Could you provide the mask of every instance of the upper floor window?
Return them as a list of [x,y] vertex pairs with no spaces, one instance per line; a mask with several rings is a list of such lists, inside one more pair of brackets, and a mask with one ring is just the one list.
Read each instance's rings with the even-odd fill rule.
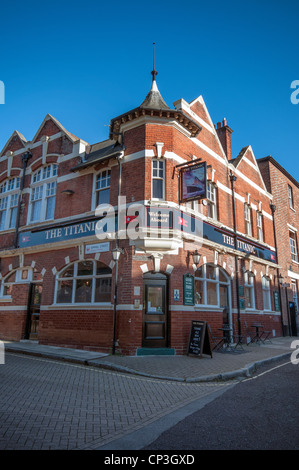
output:
[[249,204],[245,204],[244,207],[245,224],[246,234],[250,236],[252,236],[252,224],[251,209]]
[[55,299],[55,303],[92,303],[111,302],[111,290],[112,270],[101,262],[93,260],[78,261],[66,267],[62,272],[58,274],[56,280]]
[[264,306],[264,310],[271,310],[271,302],[270,283],[270,278],[267,276],[263,276],[262,281],[263,300]]
[[214,183],[208,180],[207,185],[207,216],[215,220],[217,220],[217,189]]
[[160,159],[153,159],[152,162],[152,198],[155,199],[165,199],[165,164],[164,160]]
[[294,209],[293,198],[293,191],[291,186],[289,184],[288,187],[288,191],[289,207],[293,209]]
[[259,211],[258,210],[256,214],[257,216],[257,237],[259,241],[263,242],[263,217],[261,212]]
[[57,182],[56,182],[58,170],[58,165],[54,164],[51,164],[36,171],[32,176],[32,183],[31,185],[32,189],[30,202],[29,217],[30,222],[36,222],[46,220],[50,220],[54,218],[56,194],[56,190]]
[[298,262],[298,256],[297,243],[296,236],[295,232],[289,231],[290,246],[291,252],[291,259],[296,262]]
[[15,228],[16,222],[17,210],[19,195],[20,181],[20,177],[14,177],[3,182],[0,186],[0,230],[4,230],[8,229]]
[[102,204],[109,204],[110,200],[110,187],[111,171],[109,170],[102,170],[98,175],[96,181],[96,206]]

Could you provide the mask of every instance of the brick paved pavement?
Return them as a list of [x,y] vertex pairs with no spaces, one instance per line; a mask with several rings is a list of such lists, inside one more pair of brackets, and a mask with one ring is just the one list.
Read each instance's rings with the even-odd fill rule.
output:
[[0,436],[0,450],[95,449],[119,437],[136,430],[200,398],[229,385],[213,383],[187,383],[163,380],[158,380],[108,371],[76,364],[29,356],[8,352],[5,358],[5,364],[0,366],[0,419],[1,423]]

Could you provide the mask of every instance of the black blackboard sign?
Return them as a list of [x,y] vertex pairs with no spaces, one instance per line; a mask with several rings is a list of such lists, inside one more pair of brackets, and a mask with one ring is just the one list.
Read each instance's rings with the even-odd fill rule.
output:
[[204,321],[194,321],[194,319],[191,323],[189,342],[188,349],[188,355],[193,355],[201,357],[204,353],[212,356],[212,350],[210,342],[209,334],[207,330],[207,323]]

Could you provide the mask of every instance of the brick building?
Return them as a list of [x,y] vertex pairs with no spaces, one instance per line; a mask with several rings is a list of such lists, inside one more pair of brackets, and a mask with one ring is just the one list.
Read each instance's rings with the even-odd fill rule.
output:
[[[272,211],[272,196],[262,177],[251,146],[244,147],[235,159],[231,153],[231,130],[225,119],[215,127],[201,96],[189,103],[180,98],[170,109],[158,91],[155,70],[151,89],[141,105],[111,120],[108,140],[91,145],[72,135],[53,116],[47,115],[31,141],[27,141],[19,132],[14,132],[0,153],[0,244],[1,248],[0,333],[2,339],[36,338],[40,343],[104,351],[116,351],[132,355],[158,351],[183,354],[187,351],[191,320],[206,320],[215,334],[226,324],[236,333],[247,336],[247,327],[258,321],[275,336],[283,334],[280,308],[277,298],[279,292]],[[120,253],[119,260],[114,260],[115,248]]]
[[280,292],[284,333],[296,336],[298,329],[298,290],[299,270],[298,247],[298,236],[297,232],[299,224],[299,217],[298,213],[299,209],[299,184],[273,157],[268,156],[257,161],[268,191],[272,193],[273,197],[273,211],[274,221],[277,243],[277,257],[280,268],[278,274],[281,279]]

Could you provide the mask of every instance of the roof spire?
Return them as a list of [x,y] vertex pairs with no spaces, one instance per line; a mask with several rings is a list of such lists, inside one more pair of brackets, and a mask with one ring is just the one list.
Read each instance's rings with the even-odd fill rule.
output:
[[158,89],[156,81],[156,76],[158,73],[155,69],[155,43],[153,43],[153,69],[151,73],[153,77],[152,80],[152,84],[150,92],[148,94],[143,102],[140,106],[140,107],[144,107],[158,109],[169,109],[169,108],[163,99]]
[[153,77],[153,82],[156,81],[156,78],[155,78],[158,73],[155,69],[155,43],[153,43],[153,71],[151,73]]

